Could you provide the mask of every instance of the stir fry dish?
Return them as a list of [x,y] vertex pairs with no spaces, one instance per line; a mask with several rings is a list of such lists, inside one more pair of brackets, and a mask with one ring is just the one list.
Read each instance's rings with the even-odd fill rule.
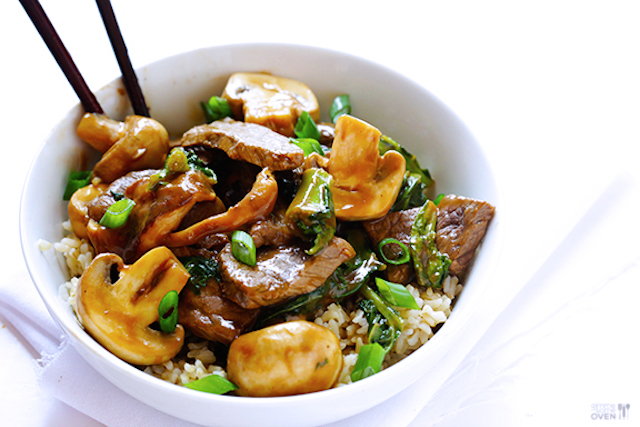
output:
[[401,144],[351,113],[350,96],[340,94],[328,108],[331,122],[320,122],[320,106],[312,90],[300,81],[261,73],[238,73],[231,75],[223,92],[201,103],[205,120],[173,141],[162,124],[151,118],[132,115],[121,123],[102,114],[86,113],[77,127],[78,137],[103,154],[91,171],[72,171],[64,196],[68,201],[68,234],[60,243],[73,277],[62,287],[84,330],[115,356],[150,374],[182,386],[206,392],[242,396],[285,396],[325,390],[364,379],[401,360],[427,341],[447,318],[495,211],[490,203],[452,194],[435,196],[435,180]]

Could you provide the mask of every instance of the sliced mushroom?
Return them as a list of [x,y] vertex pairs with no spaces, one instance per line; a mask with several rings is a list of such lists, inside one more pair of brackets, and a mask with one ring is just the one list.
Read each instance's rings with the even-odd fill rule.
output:
[[337,120],[334,139],[328,166],[328,170],[334,178],[331,189],[335,206],[336,217],[341,220],[355,221],[381,218],[388,212],[398,195],[406,168],[406,162],[403,156],[396,151],[388,151],[381,158],[378,147],[381,134],[378,129],[359,119],[348,115],[343,115]]
[[[159,172],[158,170],[134,171],[113,182],[108,189],[88,204],[88,213],[91,219],[86,227],[87,233],[97,253],[109,252],[118,254],[128,263],[133,262],[148,250],[162,244],[167,235],[177,229],[193,207],[200,203],[216,202],[216,195],[213,191],[208,177],[200,171],[191,169],[183,173],[173,174],[165,178],[166,181],[155,190],[150,189],[150,183],[153,176]],[[135,201],[135,205],[123,226],[113,229],[98,224],[108,207],[114,203],[116,193]]]
[[164,244],[170,247],[175,247],[191,245],[210,234],[234,230],[246,224],[267,218],[273,209],[277,200],[278,190],[277,182],[269,169],[265,167],[257,176],[253,187],[243,199],[223,213],[209,217],[185,229],[171,233],[164,239]]
[[148,365],[162,363],[174,357],[181,350],[184,340],[184,328],[178,324],[173,333],[163,333],[149,326],[159,319],[159,303],[170,290],[180,292],[187,282],[189,275],[182,265],[167,247],[159,247],[150,251],[132,265],[125,265],[119,256],[109,253],[98,255],[81,276],[78,287],[78,312],[85,328],[97,341],[119,358],[136,365]]
[[[169,149],[168,134],[165,128],[158,122],[149,118],[138,116],[128,116],[124,123],[124,131],[119,133],[120,138],[104,153],[100,161],[95,165],[93,173],[103,181],[109,183],[131,171],[147,169],[162,168]],[[110,127],[105,127],[105,134],[114,135]]]
[[98,184],[96,185],[90,184],[74,192],[68,204],[68,213],[72,228],[74,232],[79,238],[84,239],[88,238],[87,227],[90,220],[88,205],[105,191],[108,185],[104,184]]
[[316,122],[319,120],[319,106],[315,96],[308,86],[296,80],[260,73],[235,73],[229,79],[222,96],[227,100],[236,119],[262,125],[286,136],[294,136],[294,130],[297,120],[303,111],[307,111]]

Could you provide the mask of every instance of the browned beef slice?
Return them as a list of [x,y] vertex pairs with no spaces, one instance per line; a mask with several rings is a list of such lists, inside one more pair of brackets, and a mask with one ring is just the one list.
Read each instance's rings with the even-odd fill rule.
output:
[[201,288],[198,294],[187,287],[181,292],[178,309],[179,313],[179,322],[197,336],[229,345],[234,339],[251,328],[259,314],[259,310],[249,310],[241,307],[223,296],[221,289],[215,280],[211,280],[205,287]]
[[299,246],[265,247],[258,251],[256,267],[250,267],[236,260],[232,253],[230,244],[225,247],[220,254],[220,270],[222,278],[222,285],[225,295],[243,307],[248,308],[254,308],[275,304],[292,297],[308,293],[321,286],[337,267],[354,256],[355,252],[352,246],[345,240],[335,237],[320,252],[313,256],[308,255]]
[[181,146],[204,145],[223,150],[232,159],[245,161],[260,166],[261,168],[268,167],[272,170],[284,170],[293,169],[301,165],[305,159],[302,149],[291,143],[288,138],[275,132],[264,126],[251,123],[247,123],[226,118],[206,125],[197,126],[189,130],[182,136]]
[[296,236],[285,217],[286,206],[281,203],[278,203],[267,219],[259,221],[253,224],[249,232],[254,241],[255,247],[260,247],[264,245],[275,246],[281,246],[291,244],[295,240]]
[[[381,240],[388,237],[396,239],[409,247],[409,242],[411,229],[420,208],[415,208],[407,210],[392,212],[377,220],[367,221],[362,223],[370,239],[376,248]],[[413,269],[410,262],[399,265],[388,265],[385,273],[387,280],[397,283],[408,284],[413,276]],[[391,259],[393,259],[393,254],[385,254]]]
[[453,195],[448,195],[441,200],[438,205],[438,214],[436,244],[439,251],[448,255],[452,261],[448,274],[460,277],[464,276],[469,265],[475,254],[477,248],[485,234],[488,225],[494,214],[494,207],[487,202]]

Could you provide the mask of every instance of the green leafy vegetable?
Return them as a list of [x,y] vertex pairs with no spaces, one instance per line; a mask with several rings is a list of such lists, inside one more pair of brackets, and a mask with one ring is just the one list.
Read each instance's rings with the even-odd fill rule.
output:
[[342,94],[344,95],[337,96],[333,101],[329,112],[332,122],[336,123],[338,118],[343,115],[351,113],[351,109],[350,96],[346,94]]
[[202,160],[198,156],[195,151],[191,150],[186,150],[185,149],[188,163],[191,169],[200,171],[209,178],[209,183],[214,186],[217,182],[217,177],[213,170],[206,166]]
[[316,140],[320,140],[321,134],[316,125],[313,119],[307,111],[303,111],[299,117],[296,123],[294,130],[295,135],[299,138],[308,138]]
[[412,228],[410,236],[410,250],[416,277],[419,284],[423,286],[431,286],[435,288],[440,288],[442,284],[442,280],[447,276],[451,261],[447,255],[439,252],[435,243],[436,234],[437,206],[431,201],[427,201],[420,209]]
[[[406,263],[410,261],[410,254],[408,249],[405,244],[396,239],[392,238],[386,238],[379,242],[378,251],[381,256],[386,263],[394,265],[400,265]],[[388,258],[386,252],[387,247],[395,257],[392,259]],[[397,251],[393,249],[397,247]]]
[[303,172],[301,184],[292,202],[285,213],[285,218],[296,225],[304,235],[315,235],[314,246],[305,252],[312,256],[324,248],[334,235],[336,230],[336,220],[330,188],[332,177],[328,172],[319,168],[310,168]]
[[415,155],[411,154],[401,145],[389,137],[382,135],[379,144],[379,148],[380,156],[390,150],[395,150],[402,154],[406,161],[406,170],[412,173],[418,174],[422,183],[427,187],[431,186],[434,182],[428,170],[421,167]]
[[377,342],[387,351],[391,350],[402,330],[403,321],[398,312],[379,295],[368,286],[364,285],[360,290],[361,295],[365,298],[358,303],[359,306],[363,311],[369,323],[368,339],[370,343]]
[[232,233],[231,239],[232,251],[233,256],[239,261],[247,265],[252,266],[256,266],[256,248],[252,236],[241,230],[237,230]]
[[361,380],[374,374],[379,372],[386,353],[387,353],[381,345],[377,343],[370,343],[362,346],[359,351],[358,358],[351,374],[351,380],[354,382]]
[[235,384],[219,375],[212,374],[184,385],[186,387],[194,390],[221,395],[239,389]]
[[117,228],[122,226],[126,223],[131,211],[136,204],[132,199],[124,198],[112,204],[107,210],[99,222],[99,224],[109,228]]
[[208,102],[200,102],[201,106],[205,115],[205,118],[208,123],[227,117],[232,117],[233,115],[230,107],[226,99],[216,96],[212,96]]
[[180,257],[179,259],[187,271],[190,275],[187,285],[198,295],[201,289],[212,279],[220,280],[218,265],[217,261],[215,259],[196,256],[192,257]]
[[404,285],[387,281],[380,278],[376,278],[376,285],[380,293],[385,300],[392,305],[398,307],[410,309],[419,310],[420,308],[415,299]]
[[74,171],[70,173],[64,192],[63,196],[63,200],[69,200],[75,191],[86,186],[90,183],[92,171]]
[[159,318],[158,320],[161,330],[166,333],[173,333],[178,322],[178,306],[179,296],[177,290],[171,290],[164,296],[160,302],[158,310],[159,312]]
[[290,142],[296,145],[302,149],[306,158],[309,155],[314,152],[324,156],[324,151],[321,145],[317,140],[310,138],[301,138],[297,139],[293,138],[290,138]]
[[402,185],[398,196],[391,209],[391,211],[399,211],[421,206],[427,201],[426,192],[427,186],[422,182],[421,175],[407,171],[404,176]]

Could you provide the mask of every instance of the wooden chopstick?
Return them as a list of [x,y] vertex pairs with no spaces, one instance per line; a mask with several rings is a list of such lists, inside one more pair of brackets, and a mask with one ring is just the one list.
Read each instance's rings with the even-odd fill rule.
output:
[[61,69],[76,93],[86,112],[103,114],[104,112],[94,95],[88,87],[67,50],[58,35],[40,4],[37,0],[19,0]]
[[110,0],[96,0],[97,5],[101,15],[120,68],[121,69],[123,81],[131,102],[135,114],[143,116],[149,117],[149,111],[147,106],[129,57],[128,52],[112,8]]

